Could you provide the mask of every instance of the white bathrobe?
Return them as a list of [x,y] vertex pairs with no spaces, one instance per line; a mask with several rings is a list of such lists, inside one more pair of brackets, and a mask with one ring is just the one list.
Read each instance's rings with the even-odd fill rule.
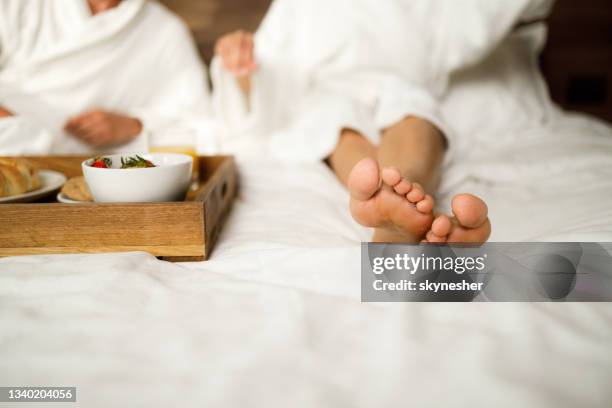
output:
[[94,16],[90,13],[86,0],[1,0],[0,5],[0,104],[17,115],[0,120],[0,154],[87,153],[93,149],[62,131],[68,118],[94,108],[110,110],[137,117],[144,123],[144,130],[133,142],[120,148],[124,151],[141,151],[146,149],[148,137],[171,120],[182,118],[184,122],[192,120],[185,112],[196,113],[201,117],[207,114],[209,99],[205,68],[200,60],[187,27],[175,16],[157,2],[141,0],[124,0],[118,7]]
[[319,160],[328,156],[335,146],[342,128],[356,129],[377,144],[380,131],[407,116],[416,116],[429,120],[444,132],[452,148],[454,135],[441,112],[440,100],[445,95],[450,75],[456,70],[478,63],[492,51],[518,22],[545,15],[553,0],[385,0],[275,0],[255,37],[255,54],[260,69],[253,75],[250,101],[245,100],[234,79],[218,60],[214,60],[211,69],[214,87],[213,104],[217,119],[225,126],[225,148],[233,151],[269,154],[291,161],[306,161]]

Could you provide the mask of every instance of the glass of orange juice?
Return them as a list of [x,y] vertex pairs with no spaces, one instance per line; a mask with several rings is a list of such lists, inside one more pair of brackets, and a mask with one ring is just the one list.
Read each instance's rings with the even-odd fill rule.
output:
[[192,179],[191,190],[198,190],[200,177],[199,170],[199,165],[197,149],[197,132],[192,129],[185,129],[177,128],[175,129],[169,129],[152,135],[149,148],[149,152],[154,153],[176,153],[189,155],[193,158]]

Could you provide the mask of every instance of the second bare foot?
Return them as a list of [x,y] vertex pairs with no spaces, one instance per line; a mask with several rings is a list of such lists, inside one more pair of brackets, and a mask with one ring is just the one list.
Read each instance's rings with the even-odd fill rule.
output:
[[444,214],[438,215],[432,223],[431,230],[427,232],[424,242],[437,243],[485,243],[491,234],[491,226],[488,216],[488,209],[485,203],[479,198],[470,194],[459,194],[453,198],[451,206],[454,216],[452,218]]

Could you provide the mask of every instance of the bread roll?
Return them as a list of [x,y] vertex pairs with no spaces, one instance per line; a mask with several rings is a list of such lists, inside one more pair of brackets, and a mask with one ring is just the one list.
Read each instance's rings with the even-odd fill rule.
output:
[[2,177],[0,183],[0,197],[6,197],[25,193],[40,188],[40,180],[37,168],[25,159],[19,158],[0,158],[0,174]]
[[5,176],[0,171],[0,198],[3,197],[8,196],[8,183]]
[[82,176],[72,178],[66,182],[62,188],[61,192],[67,197],[72,200],[88,202],[93,201],[92,197],[87,185],[83,176]]

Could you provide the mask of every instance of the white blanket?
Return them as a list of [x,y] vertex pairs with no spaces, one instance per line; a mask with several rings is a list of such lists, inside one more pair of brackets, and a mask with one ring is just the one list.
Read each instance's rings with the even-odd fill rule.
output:
[[142,151],[147,149],[147,139],[151,132],[159,131],[169,119],[193,122],[192,112],[203,118],[208,114],[208,89],[204,67],[199,58],[193,41],[185,24],[155,1],[124,0],[114,9],[92,16],[85,0],[3,0],[0,4],[0,104],[15,113],[15,117],[0,119],[0,154],[88,153],[93,149],[63,132],[63,126],[69,118],[94,108],[110,110],[137,117],[144,123],[144,131],[134,142],[122,147],[122,151]]
[[[324,164],[285,165],[276,162],[251,160],[240,163],[241,191],[210,262],[172,265],[144,254],[41,256],[0,259],[0,383],[12,385],[77,385],[79,406],[106,407],[112,394],[113,405],[135,407],[168,406],[211,406],[388,407],[409,403],[416,406],[607,407],[612,396],[608,381],[612,372],[612,308],[607,304],[360,304],[360,241],[368,239],[371,232],[356,224],[349,215],[346,192]],[[448,194],[477,186],[490,205],[494,239],[612,240],[612,184],[610,155],[597,157],[595,144],[582,147],[524,150],[523,154],[537,154],[538,161],[551,163],[551,173],[525,175],[525,179],[507,177],[516,167],[500,154],[485,178],[470,177],[459,182]],[[534,130],[523,136],[554,140],[559,129],[593,140],[611,138],[609,129],[589,119],[568,117],[555,128]],[[502,183],[490,182],[497,174]]]
[[[253,277],[265,273],[255,257],[211,262],[197,267],[166,264],[143,254],[126,254],[112,258],[97,256],[43,257],[1,262],[0,317],[3,327],[0,366],[0,380],[4,384],[46,384],[78,386],[76,406],[91,407],[132,407],[201,406],[386,407],[405,405],[440,407],[454,406],[545,407],[607,407],[612,396],[609,387],[612,358],[609,352],[612,310],[607,304],[360,304],[356,297],[337,294],[342,286],[352,286],[354,281],[331,264],[308,275],[286,277],[280,283],[260,283],[252,279],[237,279],[214,272],[221,268],[250,266]],[[306,257],[297,255],[283,270],[295,270]],[[301,288],[310,280],[318,290]]]
[[[79,406],[106,407],[111,394],[113,405],[129,407],[204,406],[388,407],[406,404],[437,407],[458,406],[541,407],[609,406],[610,398],[612,310],[608,304],[360,304],[359,241],[367,239],[370,233],[353,222],[347,212],[346,193],[323,164],[285,166],[261,162],[242,163],[242,190],[210,262],[170,265],[143,253],[25,257],[0,259],[0,383],[14,385],[77,385]],[[556,214],[556,225],[565,228],[567,206],[598,189],[582,186],[575,198],[566,191],[576,186],[570,178],[564,190],[541,185],[543,195],[529,203],[531,212],[518,220],[512,210],[494,218],[494,233],[506,237],[518,223],[523,225],[536,235],[549,220],[536,217],[546,211]],[[610,219],[610,198],[603,195],[599,216],[591,214],[591,221]],[[517,197],[529,196],[532,188],[517,183],[511,191]],[[610,179],[599,181],[610,188]],[[591,180],[599,180],[595,168]]]

